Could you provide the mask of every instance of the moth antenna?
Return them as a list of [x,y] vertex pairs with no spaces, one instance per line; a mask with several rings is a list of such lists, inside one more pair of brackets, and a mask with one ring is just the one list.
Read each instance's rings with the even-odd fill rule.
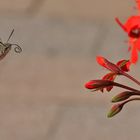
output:
[[18,53],[22,52],[22,48],[18,45],[16,44],[12,44],[10,45],[15,45],[16,47],[14,49],[15,52]]
[[14,33],[14,29],[13,29],[9,36],[7,40],[7,44],[13,34]]

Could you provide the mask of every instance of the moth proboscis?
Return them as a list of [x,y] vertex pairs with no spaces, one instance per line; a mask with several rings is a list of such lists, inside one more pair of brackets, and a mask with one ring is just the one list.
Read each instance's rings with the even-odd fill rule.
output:
[[5,54],[6,52],[6,54],[11,50],[12,46],[17,46],[13,48],[15,49],[13,50],[17,53],[18,53],[22,52],[22,48],[17,44],[13,43],[9,43],[9,41],[14,32],[14,29],[13,29],[8,38],[6,42],[7,43],[3,43],[1,39],[0,42],[0,50],[1,54]]

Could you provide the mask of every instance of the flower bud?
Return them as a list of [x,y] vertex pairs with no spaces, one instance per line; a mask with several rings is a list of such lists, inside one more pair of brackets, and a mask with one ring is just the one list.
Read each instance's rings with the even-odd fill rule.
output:
[[108,114],[107,117],[110,118],[114,116],[119,113],[122,109],[124,104],[115,104],[111,109]]
[[116,65],[112,63],[103,57],[101,56],[97,56],[96,59],[99,64],[104,67],[113,72],[117,74],[121,74],[122,73],[120,68]]
[[88,90],[89,89],[102,90],[104,88],[109,87],[114,85],[114,82],[109,80],[92,80],[88,82],[85,84],[85,86]]
[[123,101],[129,98],[130,96],[135,95],[136,95],[134,92],[126,91],[124,92],[123,92],[119,94],[114,97],[113,96],[112,102],[116,102]]

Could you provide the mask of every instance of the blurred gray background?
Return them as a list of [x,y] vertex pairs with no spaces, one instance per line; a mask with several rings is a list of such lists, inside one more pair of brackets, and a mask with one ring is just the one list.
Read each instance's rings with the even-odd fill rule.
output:
[[[97,55],[102,55],[115,62],[122,58],[127,59],[129,58],[128,48],[126,42],[127,36],[115,22],[114,18],[117,16],[124,22],[129,16],[136,13],[134,8],[135,4],[135,0],[105,0],[107,1],[99,0],[0,0],[0,36],[5,42],[13,28],[16,30],[10,41],[10,42],[19,44],[24,51],[20,54],[16,54],[13,49],[0,63],[0,139],[3,140],[100,140],[104,139],[111,140],[139,140],[140,134],[139,135],[140,102],[134,102],[126,105],[122,112],[112,119],[108,119],[106,115],[112,105],[110,101],[112,97],[122,90],[114,88],[112,92],[101,94],[97,92],[92,94],[84,88],[84,83],[92,79],[97,79],[104,75],[107,71],[102,68],[97,64],[95,59]],[[139,78],[139,68],[140,64],[132,67],[131,74]],[[125,78],[119,77],[117,80],[122,83],[133,84]]]

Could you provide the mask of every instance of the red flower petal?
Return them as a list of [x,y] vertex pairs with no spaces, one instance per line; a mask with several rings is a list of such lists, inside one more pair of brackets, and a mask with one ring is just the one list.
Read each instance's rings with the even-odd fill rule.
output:
[[95,88],[94,83],[95,83],[94,80],[92,80],[90,81],[85,84],[85,88],[90,89],[94,89]]
[[132,16],[129,18],[128,19],[125,24],[122,24],[120,20],[117,18],[115,18],[116,21],[121,28],[126,32],[127,32],[130,37],[135,37],[133,38],[137,37],[136,38],[140,37],[140,16]]
[[136,46],[133,46],[132,48],[131,57],[131,61],[132,63],[136,63],[138,60],[138,54]]
[[131,64],[132,63],[128,60],[122,60],[118,61],[116,65],[120,67],[120,69],[126,72],[128,72]]
[[136,48],[140,51],[140,38],[136,40],[135,39],[135,44]]
[[129,43],[131,47],[131,63],[135,63],[134,64],[138,61],[138,49],[140,52],[140,38],[138,39],[130,38],[129,41]]
[[102,79],[105,80],[109,80],[114,81],[114,80],[116,76],[116,74],[111,72],[111,73],[106,74]]
[[[116,77],[116,74],[114,73],[109,73],[107,74],[101,79],[106,80],[114,81]],[[106,87],[106,89],[108,92],[111,91],[111,88],[112,90],[113,86],[110,86]]]
[[109,92],[112,90],[113,86],[110,86],[105,89]]
[[136,0],[138,10],[140,10],[140,0]]
[[106,59],[105,58],[101,56],[97,56],[96,59],[97,62],[102,66],[106,68],[107,68],[106,63],[105,64]]
[[128,32],[129,36],[132,29],[140,28],[140,16],[131,16],[126,22],[124,26],[125,26],[126,30]]
[[127,29],[126,28],[121,22],[118,18],[115,18],[116,21],[121,28],[126,32],[127,32]]

